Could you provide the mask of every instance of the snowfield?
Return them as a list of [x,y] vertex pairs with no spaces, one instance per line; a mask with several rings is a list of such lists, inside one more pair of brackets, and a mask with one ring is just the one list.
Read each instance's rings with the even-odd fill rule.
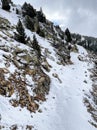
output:
[[[89,60],[88,55],[86,51],[83,47],[77,45],[79,52],[77,53],[72,52],[71,55],[71,59],[73,63],[72,65],[62,66],[64,65],[60,65],[56,64],[57,58],[54,53],[53,47],[51,47],[49,42],[48,41],[38,37],[38,40],[41,46],[48,49],[51,53],[51,57],[54,57],[52,58],[48,58],[48,63],[52,66],[51,71],[47,74],[50,76],[51,80],[51,87],[49,95],[47,97],[47,101],[43,103],[40,104],[40,108],[42,111],[42,113],[37,112],[35,113],[31,113],[27,110],[25,108],[21,109],[20,107],[16,108],[12,107],[7,99],[7,98],[0,96],[0,111],[2,119],[0,123],[1,124],[6,126],[7,127],[3,129],[6,130],[8,129],[8,126],[12,125],[17,124],[19,130],[23,129],[25,130],[27,124],[32,125],[33,125],[35,130],[63,130],[95,130],[95,128],[91,125],[90,125],[88,121],[92,120],[83,103],[84,93],[89,91],[91,88],[92,83],[89,77],[91,73],[87,70],[89,69],[93,66],[91,62]],[[82,58],[83,56],[84,61],[80,61],[78,58],[79,54]],[[57,74],[60,80],[59,80],[53,76],[53,74]],[[84,80],[85,81],[87,82],[85,84]]]

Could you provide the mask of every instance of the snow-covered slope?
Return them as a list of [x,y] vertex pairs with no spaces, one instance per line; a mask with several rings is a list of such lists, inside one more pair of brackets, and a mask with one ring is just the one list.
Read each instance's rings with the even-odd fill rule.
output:
[[[73,65],[65,66],[61,66],[55,63],[56,59],[53,55],[51,56],[55,58],[55,61],[50,61],[52,60],[48,59],[50,65],[51,64],[53,66],[51,71],[49,74],[52,80],[50,94],[49,94],[47,102],[45,102],[42,106],[43,113],[40,115],[41,117],[37,124],[39,129],[43,129],[47,130],[51,129],[56,130],[80,130],[87,130],[85,129],[92,130],[96,130],[89,123],[88,121],[92,119],[91,118],[85,107],[83,101],[84,96],[84,92],[89,91],[87,90],[91,89],[91,83],[92,85],[90,78],[89,79],[90,74],[88,70],[89,69],[93,66],[92,65],[89,60],[88,55],[86,51],[83,47],[78,46],[79,52],[80,53],[71,53],[71,54]],[[60,81],[52,76],[53,72],[54,73],[58,74],[59,79],[63,82],[60,83]],[[78,58],[79,54],[80,55],[83,57],[84,61],[79,61]],[[50,50],[48,46],[48,49],[52,52],[50,47]],[[87,83],[84,82],[86,79]],[[42,124],[41,126],[39,125]],[[40,122],[41,120],[41,124]]]
[[[90,78],[90,74],[89,69],[93,68],[93,64],[89,59],[87,51],[82,47],[81,46],[77,46],[78,52],[73,52],[73,50],[70,54],[71,56],[71,60],[72,64],[67,65],[59,64],[59,60],[54,47],[52,47],[51,42],[53,41],[50,41],[44,38],[42,38],[35,33],[30,32],[29,30],[25,29],[26,30],[26,34],[32,38],[33,34],[36,34],[37,39],[40,46],[41,46],[42,54],[46,59],[48,63],[51,67],[49,72],[42,68],[43,72],[47,75],[49,76],[51,81],[49,94],[46,97],[47,100],[44,102],[40,101],[39,104],[39,110],[34,113],[29,112],[26,107],[22,108],[20,106],[16,107],[13,107],[9,101],[10,99],[15,97],[16,93],[13,94],[12,97],[8,97],[2,96],[0,94],[0,129],[5,130],[15,129],[20,130],[27,130],[25,129],[32,130],[85,130],[96,130],[96,128],[89,123],[92,119],[86,108],[84,104],[84,101],[85,93],[88,93],[91,88],[92,84],[92,82]],[[0,37],[1,45],[0,47],[8,47],[6,48],[10,50],[8,52],[4,51],[5,50],[0,49],[0,68],[7,68],[10,73],[13,74],[17,68],[13,63],[14,62],[10,61],[10,67],[6,66],[5,67],[6,60],[4,59],[4,55],[11,55],[11,58],[12,57],[15,47],[18,48],[25,50],[30,54],[32,49],[28,46],[18,42],[5,35],[5,33],[1,31],[0,32],[1,36]],[[19,18],[18,17],[14,12],[7,12],[1,9],[0,10],[0,17],[2,17],[8,19],[13,27],[17,22]],[[32,76],[26,75],[27,76],[26,78],[31,85],[33,86],[34,82],[31,77]],[[29,93],[33,95],[33,94],[30,87],[26,88],[28,89]],[[13,30],[9,30],[10,34],[14,35],[13,34]],[[9,76],[9,74],[6,74],[6,80]],[[5,40],[5,36],[7,37]],[[47,49],[47,53],[45,52]]]
[[[79,52],[80,53],[71,53],[71,57],[73,64],[71,65],[66,66],[58,65],[56,62],[56,58],[54,54],[53,49],[52,47],[49,47],[49,43],[46,40],[42,39],[38,39],[41,46],[43,47],[43,44],[40,43],[44,43],[48,49],[51,53],[51,56],[55,59],[54,61],[48,58],[48,63],[53,66],[52,67],[51,71],[47,74],[50,76],[51,80],[51,87],[49,95],[47,97],[47,101],[41,104],[40,108],[41,106],[42,113],[36,112],[35,114],[31,113],[25,109],[21,109],[20,107],[16,108],[12,107],[9,103],[7,99],[7,98],[0,96],[0,105],[1,103],[0,111],[2,118],[0,125],[1,124],[5,126],[5,130],[9,128],[6,127],[15,124],[17,124],[20,130],[23,127],[24,130],[27,124],[32,125],[33,125],[35,129],[42,130],[47,130],[51,129],[56,130],[79,130],[87,130],[85,129],[91,130],[95,130],[92,125],[90,125],[88,121],[92,119],[91,118],[87,112],[86,108],[84,105],[83,101],[84,95],[84,91],[88,91],[91,87],[91,81],[89,77],[90,73],[89,74],[88,70],[91,66],[91,63],[89,63],[89,59],[86,50],[82,47],[78,46]],[[78,58],[79,55],[81,55],[85,61],[79,61]],[[53,77],[53,74],[57,74],[60,80],[56,79],[58,78]],[[84,82],[86,79],[87,83]]]

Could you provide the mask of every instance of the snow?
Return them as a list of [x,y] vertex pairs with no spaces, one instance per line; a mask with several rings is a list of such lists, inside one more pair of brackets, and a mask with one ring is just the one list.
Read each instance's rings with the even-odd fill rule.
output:
[[[51,87],[49,95],[47,97],[47,101],[43,103],[40,106],[41,111],[42,109],[42,113],[37,112],[34,114],[29,112],[25,109],[21,109],[21,111],[20,112],[20,108],[15,108],[10,105],[7,99],[7,98],[0,96],[0,102],[1,106],[0,108],[0,112],[2,116],[1,124],[5,124],[9,125],[18,124],[18,126],[24,126],[28,124],[32,125],[36,128],[34,129],[43,130],[51,130],[49,129],[58,130],[85,130],[94,130],[96,129],[87,122],[92,119],[91,118],[89,114],[88,112],[87,114],[86,108],[84,105],[83,100],[84,94],[83,90],[88,91],[91,87],[91,81],[89,77],[90,73],[89,73],[88,69],[92,67],[90,63],[89,65],[88,62],[79,61],[78,59],[78,55],[85,57],[83,58],[87,58],[87,54],[86,50],[82,47],[78,46],[79,52],[80,53],[71,53],[71,54],[73,65],[64,66],[56,64],[57,59],[55,56],[54,52],[53,47],[51,47],[47,40],[43,40],[42,38],[38,38],[38,40],[42,47],[46,47],[51,52],[51,56],[54,57],[55,61],[48,59],[49,64],[53,66],[52,67],[51,71],[47,74],[50,76],[51,80]],[[51,75],[54,73],[58,74],[59,78],[61,79],[62,83]],[[87,77],[85,77],[85,71],[87,71]],[[82,81],[86,80],[87,84]],[[29,77],[29,83],[31,79]],[[32,114],[33,118],[31,116]]]
[[0,17],[2,17],[8,19],[12,25],[16,25],[18,21],[19,18],[17,17],[19,16],[14,13],[8,12],[4,10],[0,9]]
[[33,96],[32,90],[34,89],[34,83],[31,76],[27,75],[26,76],[27,84],[31,85],[29,86],[31,87],[27,86],[28,91],[31,96]]
[[[88,92],[91,88],[92,84],[92,82],[90,79],[90,72],[87,70],[92,67],[92,63],[89,62],[89,59],[87,55],[87,51],[82,47],[77,45],[79,52],[77,53],[72,52],[71,55],[71,60],[73,63],[72,65],[62,66],[64,65],[59,65],[57,64],[58,58],[57,60],[56,54],[53,48],[48,40],[41,38],[36,34],[36,36],[41,47],[43,52],[45,48],[51,53],[47,59],[48,62],[52,67],[49,73],[45,72],[46,73],[50,76],[51,80],[51,84],[50,86],[51,88],[46,102],[40,103],[40,108],[42,111],[42,113],[37,112],[35,113],[31,113],[25,108],[16,107],[18,108],[13,108],[9,102],[9,98],[5,97],[4,97],[0,95],[0,110],[1,118],[0,125],[4,125],[7,126],[1,130],[9,130],[8,126],[16,124],[18,125],[18,130],[24,129],[25,130],[25,126],[29,124],[34,126],[33,130],[96,130],[96,128],[92,126],[89,122],[92,119],[90,115],[87,111],[85,106],[84,105],[83,100],[84,96],[84,92]],[[11,24],[16,24],[18,20],[18,16],[13,13],[4,11],[5,10],[0,9],[1,14],[11,22]],[[14,41],[14,42],[16,46],[18,45],[21,49],[25,49],[30,50],[28,46],[19,43]],[[0,67],[4,66],[2,55],[2,51],[0,49],[0,59],[2,62],[0,65]],[[58,79],[54,77],[53,76],[54,73],[58,74],[59,79],[63,82],[61,84]],[[12,64],[9,69],[12,73],[14,72],[15,68]],[[79,54],[80,55],[86,60],[82,61],[78,60],[78,59]],[[33,34],[28,30],[26,30],[28,36],[32,37]],[[33,82],[31,78],[27,75],[28,83]],[[12,44],[11,42],[9,46],[13,46],[13,42]],[[28,89],[30,94],[31,89],[29,88]],[[86,84],[84,81],[85,79],[87,82]],[[87,77],[85,76],[87,73]]]
[[81,40],[82,41],[86,40],[85,39],[82,35]]
[[[72,53],[71,55],[72,57],[73,65],[64,67],[62,65],[61,67],[56,64],[54,65],[53,63],[53,68],[56,68],[56,70],[52,69],[51,73],[57,73],[62,81],[62,84],[60,84],[57,80],[52,77],[51,76],[53,74],[49,74],[51,78],[52,78],[51,90],[49,95],[48,98],[46,106],[43,107],[47,107],[47,111],[46,112],[48,116],[44,118],[44,126],[41,127],[39,126],[40,129],[50,130],[49,129],[57,130],[61,129],[59,130],[87,130],[85,129],[92,130],[96,130],[87,122],[91,119],[88,113],[87,112],[85,107],[83,103],[83,98],[84,96],[83,89],[86,90],[90,88],[91,87],[91,83],[89,77],[89,71],[87,79],[85,76],[85,72],[89,67],[87,63],[85,61],[85,63],[78,61],[78,58],[77,58],[80,53],[81,56],[84,52],[85,53],[84,56],[88,55],[87,54],[85,50],[81,47],[79,47],[79,54]],[[86,79],[88,83],[88,84],[83,83],[84,79]],[[55,97],[55,99],[52,99],[52,97]],[[47,125],[45,125],[46,123]],[[48,121],[48,124],[47,123]]]

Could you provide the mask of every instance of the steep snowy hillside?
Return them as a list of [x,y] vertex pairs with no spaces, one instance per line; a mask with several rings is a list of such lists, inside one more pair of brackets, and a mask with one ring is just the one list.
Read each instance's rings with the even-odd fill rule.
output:
[[[39,12],[35,12],[30,5],[25,4],[22,10],[20,6],[11,5],[11,11],[6,11],[2,9],[0,4],[0,129],[3,130],[96,130],[97,128],[92,125],[94,121],[96,125],[96,123],[88,112],[85,104],[87,105],[85,101],[86,95],[90,94],[90,90],[92,89],[92,81],[90,77],[91,73],[90,71],[93,67],[93,63],[90,58],[88,52],[82,47],[72,43],[72,39],[70,38],[70,34],[67,30],[67,36],[58,26],[54,26],[50,21],[46,20],[44,15]],[[25,44],[20,42],[14,36],[17,32],[17,24],[20,20],[23,25],[27,39]],[[25,12],[25,5],[27,8],[29,7],[33,10],[35,17],[34,19],[29,18],[31,13],[30,12],[29,17],[24,16]],[[30,19],[31,24],[36,23],[38,18],[39,23],[30,28],[25,21],[27,17]],[[18,10],[16,15],[16,7]],[[31,29],[33,28],[33,32]]]

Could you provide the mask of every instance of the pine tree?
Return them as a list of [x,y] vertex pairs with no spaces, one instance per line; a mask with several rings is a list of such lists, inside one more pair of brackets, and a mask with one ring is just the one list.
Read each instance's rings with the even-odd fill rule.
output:
[[19,14],[19,11],[16,7],[16,14]]
[[16,40],[22,43],[26,44],[26,36],[24,28],[21,21],[20,22],[20,18],[17,24],[16,29],[17,33],[16,31],[14,37],[15,39]]
[[46,18],[42,10],[42,8],[40,8],[40,11],[37,11],[37,17],[39,22],[46,23]]
[[32,5],[28,4],[27,5],[26,1],[22,7],[22,12],[23,16],[24,16],[28,15],[29,17],[34,18],[36,15],[36,11],[33,7]]
[[7,11],[11,10],[10,9],[10,5],[8,5],[12,2],[9,0],[1,0],[2,4],[2,9],[6,10]]
[[71,42],[72,41],[71,34],[68,28],[65,30],[66,40],[67,42]]
[[34,31],[34,25],[35,23],[33,19],[27,15],[26,14],[24,21],[26,28],[32,31]]
[[33,35],[33,38],[32,47],[36,52],[38,57],[40,58],[41,54],[41,50],[37,40],[35,35]]

